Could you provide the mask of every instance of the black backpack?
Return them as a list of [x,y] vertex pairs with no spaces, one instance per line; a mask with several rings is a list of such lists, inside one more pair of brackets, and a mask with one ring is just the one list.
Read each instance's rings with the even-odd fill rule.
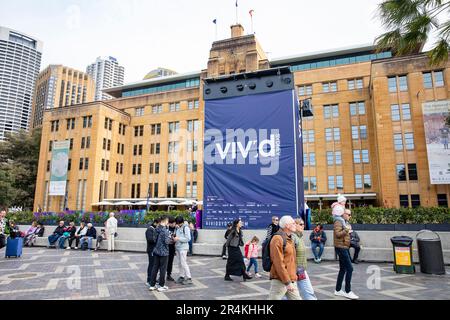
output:
[[283,253],[284,253],[287,242],[287,240],[286,235],[282,232],[276,232],[269,238],[268,238],[263,242],[262,247],[262,260],[263,270],[267,272],[270,272],[272,264],[272,262],[270,256],[270,243],[273,237],[277,235],[280,235],[283,239]]

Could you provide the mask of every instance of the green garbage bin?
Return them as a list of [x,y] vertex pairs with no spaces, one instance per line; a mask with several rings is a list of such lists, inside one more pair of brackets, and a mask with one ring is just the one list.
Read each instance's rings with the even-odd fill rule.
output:
[[396,236],[391,238],[392,246],[393,244],[394,260],[394,271],[398,273],[405,274],[411,274],[415,273],[415,267],[413,261],[413,251],[412,246],[413,240],[411,237],[403,236]]

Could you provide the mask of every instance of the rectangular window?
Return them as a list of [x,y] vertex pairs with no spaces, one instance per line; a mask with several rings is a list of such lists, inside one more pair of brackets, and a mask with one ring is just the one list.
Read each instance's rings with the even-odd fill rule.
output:
[[362,150],[362,162],[365,163],[369,163],[369,151],[367,150]]
[[390,77],[388,78],[388,82],[389,92],[392,93],[397,92],[397,79],[394,75],[394,77]]
[[358,115],[357,107],[357,103],[355,102],[349,104],[350,108],[350,112],[351,116],[355,116]]
[[52,151],[53,141],[49,141],[49,152],[51,152]]
[[392,121],[400,121],[400,110],[398,105],[391,105],[391,117]]
[[144,115],[144,113],[145,107],[137,107],[139,108],[135,108],[135,116],[139,117]]
[[398,181],[406,181],[406,168],[404,164],[397,164],[396,167],[397,177]]
[[328,142],[333,140],[333,137],[332,128],[327,128],[325,129],[325,133],[326,141]]
[[402,134],[394,134],[394,146],[396,151],[402,151],[403,149],[403,145]]
[[342,190],[343,188],[343,176],[336,176],[336,186],[338,190]]
[[405,142],[406,150],[414,150],[415,146],[414,145],[414,140],[413,133],[405,133]]
[[316,160],[315,153],[310,153],[309,156],[309,165],[311,166],[315,166],[316,164]]
[[308,159],[308,154],[304,153],[303,156],[303,164],[304,166],[308,166],[309,160],[308,162],[309,157]]
[[178,122],[170,122],[169,125],[169,133],[174,133],[178,132],[180,127],[180,123]]
[[355,88],[355,80],[347,80],[348,90],[354,90]]
[[174,103],[171,103],[169,106],[169,111],[172,112],[176,112],[180,111],[180,103],[178,102]]
[[420,207],[421,204],[420,199],[420,195],[416,194],[411,194],[411,205],[413,208]]
[[309,143],[314,143],[315,139],[314,130],[308,130],[308,137]]
[[408,90],[407,78],[406,74],[405,76],[399,76],[398,79],[399,85],[399,89],[402,93],[403,92]]
[[334,133],[334,140],[336,141],[340,141],[340,128],[335,128],[333,129]]
[[188,197],[191,197],[192,193],[191,185],[190,181],[187,181],[186,184],[186,195],[184,196]]
[[327,165],[330,166],[334,164],[334,153],[332,152],[327,152]]
[[366,114],[365,103],[366,102],[358,102],[358,109],[359,115],[364,115]]
[[410,207],[409,206],[409,200],[408,195],[400,195],[399,198],[400,202],[400,206],[406,208]]
[[402,119],[405,120],[410,120],[411,118],[411,114],[410,105],[408,104],[402,104]]
[[359,138],[359,132],[358,128],[359,130],[358,126],[352,126],[352,139],[354,140],[358,140]]
[[365,175],[364,176],[364,188],[369,189],[373,188],[372,187],[371,178],[371,176],[367,174]]
[[438,206],[441,207],[448,207],[448,198],[446,194],[438,194],[437,197]]
[[324,118],[326,119],[331,118],[331,106],[324,106]]
[[335,164],[338,165],[342,165],[342,155],[340,151],[336,151],[335,154]]
[[335,190],[335,177],[333,176],[328,176],[328,189],[331,190]]
[[408,164],[408,177],[410,181],[417,181],[418,179],[417,167],[416,164]]
[[317,189],[317,182],[316,177],[310,177],[310,190],[312,191],[316,191]]
[[353,159],[355,164],[357,164],[361,163],[361,154],[360,150],[353,150]]
[[79,170],[83,170],[84,160],[84,158],[80,158],[79,165]]
[[304,177],[304,189],[305,191],[309,191],[309,179],[308,177]]
[[310,95],[312,95],[312,85],[303,85],[305,86],[301,86],[297,89],[299,89],[299,96]]
[[424,73],[423,74],[423,82],[424,88],[432,88],[433,86],[432,80],[432,76],[431,72],[426,72]]
[[357,189],[361,189],[363,188],[362,175],[355,175],[355,188]]
[[51,167],[51,162],[49,159],[47,162],[47,166],[46,171],[49,172]]
[[88,170],[89,166],[89,159],[87,158],[85,158],[84,169],[87,170]]
[[360,126],[360,136],[362,140],[367,139],[367,126],[363,125],[365,126]]
[[328,93],[330,89],[329,83],[324,83],[323,82],[322,87],[324,93]]
[[444,82],[443,71],[435,71],[434,73],[433,71],[434,77],[434,86],[437,87],[442,87],[444,86]]

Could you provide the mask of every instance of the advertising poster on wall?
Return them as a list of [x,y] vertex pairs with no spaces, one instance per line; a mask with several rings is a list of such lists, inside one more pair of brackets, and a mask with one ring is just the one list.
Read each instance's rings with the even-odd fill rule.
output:
[[49,195],[54,196],[65,196],[66,190],[67,175],[68,169],[68,165],[70,142],[71,141],[67,140],[65,141],[53,142],[52,154],[51,167],[51,174],[49,191]]
[[431,184],[450,184],[450,149],[449,145],[450,135],[450,128],[446,121],[450,114],[450,100],[446,100],[444,101],[437,101],[424,103],[422,107],[423,111],[424,125],[427,150],[430,178]]

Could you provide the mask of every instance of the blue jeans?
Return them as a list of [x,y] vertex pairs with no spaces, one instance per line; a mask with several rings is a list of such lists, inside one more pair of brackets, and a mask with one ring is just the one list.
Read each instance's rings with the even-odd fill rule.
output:
[[58,240],[59,244],[59,248],[62,249],[66,248],[65,247],[64,245],[67,238],[68,238],[70,237],[61,236]]
[[317,300],[317,298],[315,295],[314,290],[310,281],[309,275],[307,273],[305,269],[305,271],[306,279],[299,281],[297,281],[297,285],[300,293],[303,299],[306,300]]
[[249,272],[252,266],[254,266],[255,272],[256,273],[258,273],[258,263],[256,258],[250,258],[250,260],[249,264],[247,268],[247,272]]
[[56,242],[61,236],[62,235],[57,234],[53,234],[49,236],[48,239],[50,245],[54,245]]
[[90,237],[83,237],[82,239],[81,237],[80,244],[81,248],[83,246],[83,242],[84,244],[87,240],[88,244],[88,249],[92,249],[92,239],[94,238]]
[[[315,242],[311,242],[311,247],[314,257],[316,260],[320,259],[323,253],[324,249],[324,245],[321,241],[320,243]],[[320,248],[319,251],[319,252],[317,255],[317,250],[318,246]]]
[[339,267],[340,267],[337,280],[336,287],[336,291],[341,291],[342,287],[342,283],[345,275],[345,292],[348,293],[351,291],[351,283],[353,268],[351,260],[350,253],[349,249],[339,248],[335,248],[337,254],[339,258]]

